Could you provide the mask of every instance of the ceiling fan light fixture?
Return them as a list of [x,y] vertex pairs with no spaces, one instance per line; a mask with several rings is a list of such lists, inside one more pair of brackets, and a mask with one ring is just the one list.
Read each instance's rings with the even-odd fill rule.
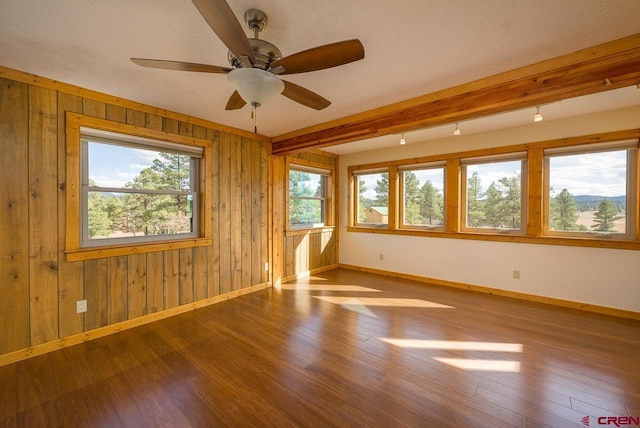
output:
[[228,80],[238,92],[241,98],[249,104],[257,107],[263,104],[282,92],[285,86],[282,80],[271,73],[261,69],[255,68],[239,68],[231,71],[227,76]]

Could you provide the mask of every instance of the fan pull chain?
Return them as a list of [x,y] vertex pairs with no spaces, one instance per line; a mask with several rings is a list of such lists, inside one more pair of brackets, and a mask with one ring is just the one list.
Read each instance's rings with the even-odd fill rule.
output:
[[257,120],[256,105],[252,103],[251,118],[254,119],[254,133],[258,134],[257,133]]

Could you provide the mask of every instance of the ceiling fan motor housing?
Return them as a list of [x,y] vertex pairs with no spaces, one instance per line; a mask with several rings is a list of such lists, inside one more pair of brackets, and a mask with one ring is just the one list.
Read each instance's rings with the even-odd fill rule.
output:
[[[271,63],[282,57],[281,51],[274,45],[264,40],[253,38],[248,39],[255,57],[255,62],[253,66],[255,68],[260,68],[268,71]],[[243,63],[242,59],[237,57],[230,50],[228,53],[228,62],[235,68],[243,68]]]

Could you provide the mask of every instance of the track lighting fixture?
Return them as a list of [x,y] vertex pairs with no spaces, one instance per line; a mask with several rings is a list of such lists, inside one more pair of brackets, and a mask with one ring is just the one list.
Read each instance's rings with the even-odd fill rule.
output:
[[404,133],[401,134],[400,145],[405,145],[406,143],[406,141],[404,137]]
[[539,122],[543,120],[543,117],[541,113],[540,112],[540,108],[538,105],[536,108],[536,113],[533,118],[534,122]]
[[461,132],[459,128],[457,121],[455,124],[455,128],[453,132],[453,135],[456,136],[461,134]]

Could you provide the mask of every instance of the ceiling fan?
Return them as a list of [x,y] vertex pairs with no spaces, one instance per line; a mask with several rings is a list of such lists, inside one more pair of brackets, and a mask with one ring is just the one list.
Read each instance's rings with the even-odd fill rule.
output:
[[227,2],[223,0],[191,0],[207,23],[229,50],[228,57],[230,66],[226,67],[177,61],[136,58],[130,60],[141,66],[172,70],[227,74],[230,82],[236,88],[226,104],[225,110],[236,110],[249,103],[254,109],[279,93],[294,101],[311,108],[321,111],[332,103],[316,93],[293,83],[279,79],[281,75],[294,74],[326,69],[350,63],[364,58],[364,49],[362,43],[356,39],[338,42],[316,47],[283,57],[280,50],[274,45],[258,37],[259,33],[267,26],[268,18],[264,12],[256,9],[249,9],[244,13],[245,22],[254,33],[254,38],[248,38]]

